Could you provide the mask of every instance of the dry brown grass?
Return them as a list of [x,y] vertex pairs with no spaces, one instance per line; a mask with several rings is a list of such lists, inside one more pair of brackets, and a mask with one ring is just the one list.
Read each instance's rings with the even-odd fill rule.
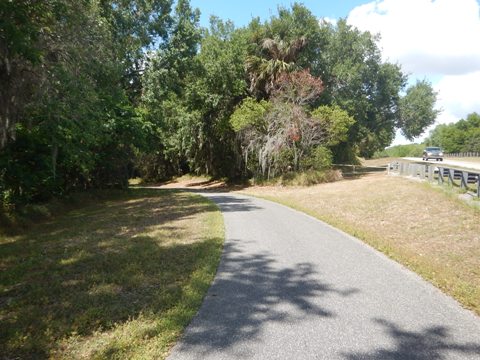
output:
[[372,159],[361,159],[361,163],[363,166],[376,167],[383,167],[388,165],[388,163],[390,163],[394,161],[399,160],[399,158],[395,158],[388,157],[384,158]]
[[465,306],[480,314],[480,212],[463,204],[428,184],[382,174],[376,174],[352,180],[348,180],[309,187],[253,187],[243,191],[249,194],[268,198],[285,204],[306,212],[361,239],[412,269],[457,299]]

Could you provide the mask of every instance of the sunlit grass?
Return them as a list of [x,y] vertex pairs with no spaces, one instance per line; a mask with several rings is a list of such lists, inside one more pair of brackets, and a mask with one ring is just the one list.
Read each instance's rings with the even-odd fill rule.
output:
[[0,238],[0,347],[7,358],[97,358],[101,359],[164,358],[170,347],[196,312],[213,277],[219,260],[224,236],[222,218],[216,206],[200,196],[174,191],[143,190],[137,189],[128,195],[76,210],[48,223],[36,226],[24,234]]

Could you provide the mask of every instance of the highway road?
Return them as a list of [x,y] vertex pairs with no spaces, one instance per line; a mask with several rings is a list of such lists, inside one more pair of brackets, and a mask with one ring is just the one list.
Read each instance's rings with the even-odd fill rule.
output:
[[204,193],[219,206],[225,219],[226,240],[222,257],[216,277],[199,311],[169,356],[169,360],[206,359],[270,359],[423,360],[480,359],[480,318],[469,311],[412,272],[356,239],[307,215],[275,203],[255,198],[228,193]]
[[422,158],[409,157],[405,157],[404,160],[412,161],[417,162],[432,163],[436,163],[440,165],[465,168],[470,169],[476,170],[480,170],[480,162],[466,161],[462,161],[456,160],[449,158],[445,158],[442,162],[434,160],[423,161]]

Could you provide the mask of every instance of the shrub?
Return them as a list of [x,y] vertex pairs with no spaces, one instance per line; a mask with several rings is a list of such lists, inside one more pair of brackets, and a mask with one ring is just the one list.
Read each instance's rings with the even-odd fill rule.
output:
[[331,168],[333,157],[332,152],[327,148],[322,146],[318,146],[313,149],[311,154],[301,162],[303,163],[301,165],[302,170],[325,170]]

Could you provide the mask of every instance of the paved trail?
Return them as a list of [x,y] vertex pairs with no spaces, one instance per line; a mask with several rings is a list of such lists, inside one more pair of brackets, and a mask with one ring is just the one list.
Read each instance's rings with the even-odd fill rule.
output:
[[353,238],[301,213],[271,202],[239,195],[205,194],[220,206],[224,216],[226,231],[225,249],[216,278],[199,312],[187,329],[182,339],[173,349],[169,360],[196,359],[310,359],[383,360],[480,359],[480,318],[463,309],[454,301],[414,274]]

